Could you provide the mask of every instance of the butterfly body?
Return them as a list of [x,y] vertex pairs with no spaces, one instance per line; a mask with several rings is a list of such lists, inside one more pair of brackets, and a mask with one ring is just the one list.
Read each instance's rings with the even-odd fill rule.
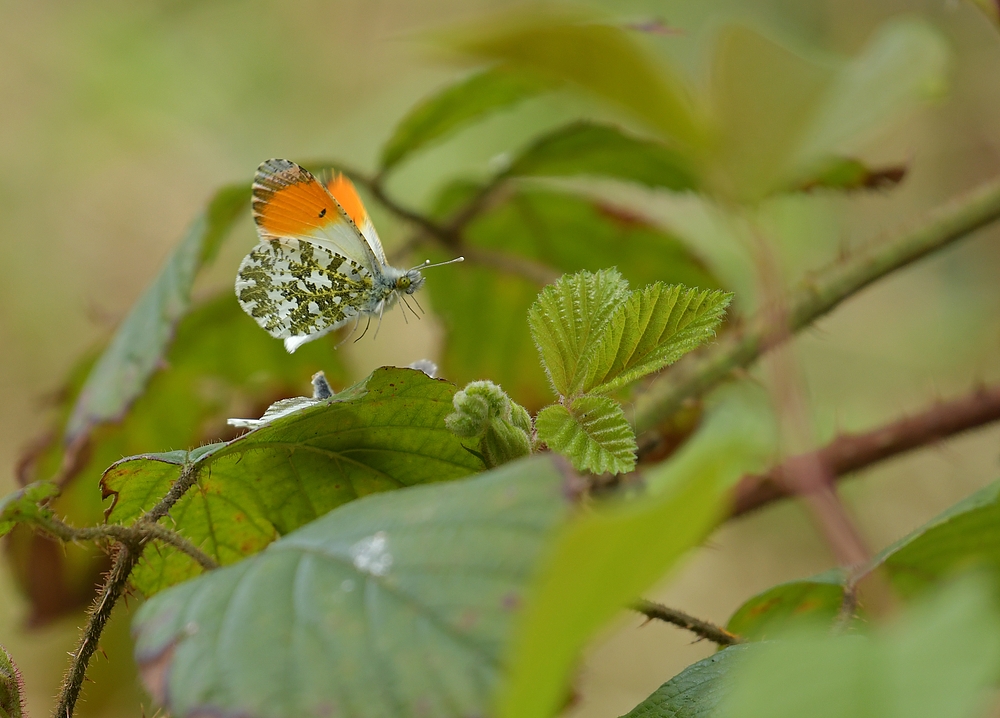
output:
[[259,167],[253,187],[253,214],[261,241],[240,264],[235,288],[241,307],[274,337],[283,339],[289,352],[364,315],[380,316],[402,296],[416,292],[425,282],[418,268],[404,270],[389,265],[375,229],[350,181],[338,174],[326,187],[304,169],[286,160],[268,160]]

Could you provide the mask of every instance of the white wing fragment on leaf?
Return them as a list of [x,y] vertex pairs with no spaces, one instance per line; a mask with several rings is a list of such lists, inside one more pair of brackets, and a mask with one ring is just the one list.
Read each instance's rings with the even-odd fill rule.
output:
[[569,407],[559,404],[547,407],[538,414],[535,424],[539,439],[547,444],[549,448],[569,458],[577,470],[595,473],[623,473],[633,470],[636,460],[636,445],[635,434],[618,402],[608,397],[592,395],[585,395],[575,398]]
[[318,404],[332,397],[334,393],[323,371],[319,371],[312,376],[313,397],[294,397],[283,399],[273,403],[259,419],[251,419],[231,418],[226,421],[228,425],[239,428],[255,429],[270,423],[277,419],[287,416],[304,409]]

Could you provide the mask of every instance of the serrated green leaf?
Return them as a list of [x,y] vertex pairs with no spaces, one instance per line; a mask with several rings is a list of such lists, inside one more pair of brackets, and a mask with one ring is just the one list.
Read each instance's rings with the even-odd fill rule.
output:
[[[95,486],[106,468],[124,456],[177,447],[192,447],[234,437],[237,432],[226,425],[226,418],[237,416],[258,416],[275,400],[309,391],[309,377],[321,370],[338,387],[343,385],[345,375],[336,337],[323,338],[290,355],[244,314],[231,290],[193,309],[178,323],[177,334],[166,356],[166,367],[156,372],[121,422],[100,426],[91,434],[85,450],[73,455],[60,431],[93,360],[83,361],[74,368],[61,406],[51,422],[52,439],[45,451],[24,461],[29,477],[43,479],[56,478],[65,488],[50,504],[55,513],[76,526],[95,525],[104,519],[104,507]],[[94,584],[107,569],[107,553],[92,544],[72,543],[59,552],[52,552],[46,539],[29,531],[14,530],[7,539],[7,555],[22,590],[33,599],[32,622],[41,623],[92,601]],[[39,588],[52,576],[58,576],[65,588],[56,598]]]
[[250,203],[249,185],[234,185],[218,190],[204,212],[195,219],[157,277],[135,304],[90,372],[69,417],[66,432],[67,441],[72,442],[98,424],[120,419],[145,388],[150,378],[160,364],[174,334],[177,323],[188,310],[192,285],[200,267],[215,255],[221,242]]
[[871,636],[832,634],[827,630],[802,631],[751,647],[725,680],[731,684],[718,710],[718,718],[842,718],[963,718],[981,715],[989,692],[1000,671],[1000,623],[985,582],[971,578],[955,583],[912,606],[891,625]]
[[534,76],[503,67],[497,67],[474,74],[417,104],[399,123],[393,135],[382,149],[381,166],[383,171],[389,170],[414,152],[472,122],[537,94],[546,89],[546,84]]
[[574,399],[570,408],[560,404],[549,406],[542,410],[536,418],[536,428],[539,439],[547,444],[549,448],[569,458],[577,470],[596,474],[609,473],[616,474],[629,472],[634,468],[636,460],[636,442],[634,433],[617,401],[607,397],[583,395]]
[[714,336],[716,327],[720,324],[733,295],[719,290],[702,290],[658,282],[631,293],[626,302],[619,306],[604,328],[588,366],[583,390],[595,393],[607,393],[665,367]]
[[681,145],[696,146],[704,142],[705,131],[694,105],[690,90],[679,74],[666,64],[655,63],[621,27],[595,22],[579,22],[563,17],[533,17],[521,23],[496,23],[489,29],[455,43],[460,50],[477,57],[499,61],[535,72],[543,76],[577,85],[632,112],[667,139]]
[[[532,259],[560,272],[595,271],[615,265],[636,287],[658,280],[684,283],[690,286],[719,287],[718,281],[678,238],[640,218],[582,197],[557,192],[518,188],[469,226],[463,236],[472,245]],[[498,383],[516,400],[535,412],[551,401],[550,387],[541,368],[525,317],[540,288],[526,278],[466,264],[436,269],[443,276],[428,284],[435,310],[447,327],[441,364],[444,375],[460,384],[487,377]],[[437,254],[443,261],[451,256]]]
[[505,174],[509,176],[570,176],[585,175],[607,177],[633,182],[656,188],[664,188],[677,191],[698,189],[698,182],[689,161],[681,154],[657,142],[636,137],[626,133],[617,127],[585,121],[578,121],[558,129],[536,140],[515,159]]
[[563,492],[564,479],[549,457],[533,457],[465,481],[370,496],[339,508],[276,542],[261,554],[163,592],[142,605],[133,622],[136,658],[155,699],[177,718],[213,713],[294,718],[311,715],[369,717],[425,715],[446,718],[486,715],[501,672],[513,621],[523,603],[530,579],[569,506]]
[[46,518],[52,515],[51,509],[39,505],[40,502],[59,493],[59,487],[51,481],[38,481],[30,484],[20,489],[0,498],[0,538],[8,533],[19,523],[31,523],[38,518]]
[[[134,457],[115,463],[101,480],[105,496],[115,496],[107,520],[128,524],[153,506],[167,491],[185,464],[200,466],[198,482],[171,511],[171,527],[222,564],[230,564],[262,549],[279,535],[286,534],[338,506],[365,495],[423,483],[455,479],[480,470],[482,466],[445,427],[444,418],[451,410],[455,386],[415,370],[383,367],[353,387],[321,403],[276,420],[227,443],[217,444],[191,452],[172,452]],[[164,546],[158,551],[147,551],[132,577],[135,584],[148,595],[201,572],[189,557]]]
[[0,718],[22,718],[24,711],[23,681],[19,670],[11,657],[4,647],[0,645]]
[[737,645],[728,647],[709,657],[691,665],[662,686],[622,718],[709,718],[716,714],[716,709],[726,694],[728,686],[725,680],[731,671],[756,648],[749,645]]
[[608,321],[628,296],[628,284],[616,269],[594,271],[562,276],[558,281],[542,290],[528,312],[528,324],[546,372],[555,391],[562,396],[570,396],[581,392],[586,378],[586,368]]

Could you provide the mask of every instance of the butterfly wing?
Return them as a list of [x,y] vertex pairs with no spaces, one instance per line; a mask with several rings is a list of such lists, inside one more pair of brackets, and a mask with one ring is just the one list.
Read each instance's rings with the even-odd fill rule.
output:
[[[312,243],[365,267],[372,273],[380,271],[382,260],[381,244],[376,240],[379,252],[375,252],[355,222],[329,191],[307,171],[295,163],[281,159],[272,159],[260,164],[253,185],[252,210],[261,240],[291,239]],[[349,204],[356,211],[353,202],[365,212],[351,185],[353,197]]]
[[383,247],[376,231],[374,225],[352,183],[343,173],[336,173],[327,184],[327,190],[337,201],[362,234],[377,260],[384,266],[387,262]]
[[312,240],[283,239],[260,242],[244,259],[239,268],[235,288],[240,305],[259,325],[274,337],[284,339],[286,348],[290,353],[303,343],[317,338],[342,326],[360,313],[370,300],[373,286],[372,276],[367,267]]

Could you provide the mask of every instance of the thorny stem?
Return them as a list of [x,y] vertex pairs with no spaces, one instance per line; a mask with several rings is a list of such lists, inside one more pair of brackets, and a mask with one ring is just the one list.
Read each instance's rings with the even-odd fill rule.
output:
[[[892,421],[864,432],[842,434],[826,445],[810,453],[819,459],[829,470],[834,479],[906,452],[986,424],[1000,420],[1000,385],[978,388],[966,395],[945,401],[937,402],[918,413]],[[730,517],[738,517],[791,494],[786,479],[791,464],[802,458],[792,457],[763,474],[745,476],[734,489]]]
[[[137,539],[133,536],[122,536],[119,540],[117,556],[92,609],[78,648],[72,655],[72,660],[63,681],[53,718],[71,718],[82,687],[89,662],[98,646],[99,639],[117,601],[125,590],[130,575],[141,557],[145,542]],[[152,537],[161,538],[167,534],[176,535],[162,527],[164,533],[148,528],[165,516],[197,480],[199,469],[198,464],[186,464],[166,495],[131,527]],[[67,526],[71,531],[77,530]]]
[[[800,283],[787,299],[787,326],[773,326],[770,322],[772,313],[766,309],[754,316],[741,328],[727,334],[714,344],[686,356],[644,388],[635,398],[635,425],[638,433],[647,432],[680,409],[686,399],[702,395],[725,379],[733,370],[747,367],[773,346],[813,323],[848,298],[879,279],[956,241],[1000,218],[1000,180],[994,180],[939,207],[913,227],[872,245]],[[649,439],[640,437],[640,447],[649,444]]]
[[696,618],[679,610],[646,600],[640,599],[631,606],[632,609],[650,619],[661,620],[692,632],[700,637],[711,641],[721,646],[735,645],[744,641],[741,637],[726,630],[726,629],[704,620]]

